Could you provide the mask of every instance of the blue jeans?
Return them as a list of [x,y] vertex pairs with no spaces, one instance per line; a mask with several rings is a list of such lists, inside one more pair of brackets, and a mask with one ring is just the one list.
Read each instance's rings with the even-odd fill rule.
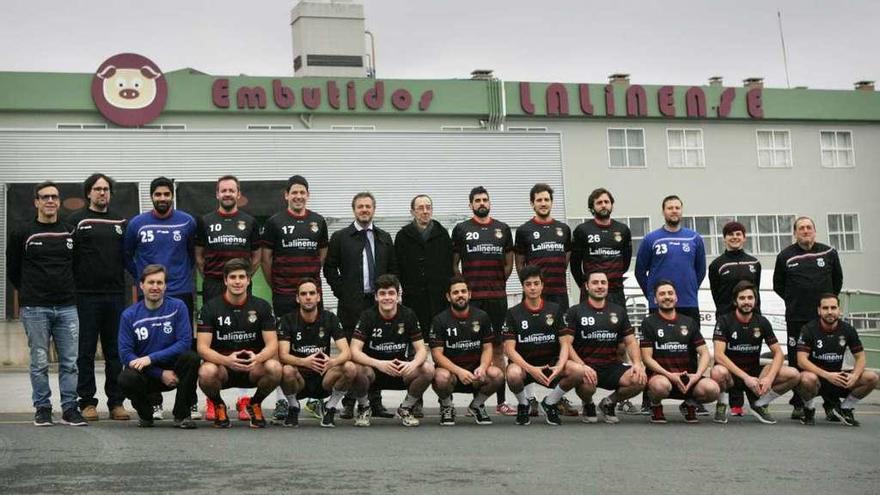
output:
[[79,333],[79,326],[76,305],[68,306],[27,306],[21,308],[21,319],[27,335],[30,352],[30,378],[32,386],[32,400],[35,408],[51,407],[51,392],[48,373],[49,365],[49,348],[50,338],[54,341],[59,363],[59,385],[62,411],[77,407],[77,384],[78,378],[77,365]]

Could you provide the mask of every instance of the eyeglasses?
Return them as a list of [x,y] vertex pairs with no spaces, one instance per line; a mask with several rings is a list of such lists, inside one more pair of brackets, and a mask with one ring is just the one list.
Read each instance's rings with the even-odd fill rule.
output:
[[90,190],[97,192],[109,192],[111,188],[107,187],[92,187],[92,189]]
[[48,194],[44,195],[38,195],[38,199],[42,201],[56,201],[60,199],[59,195],[55,194]]

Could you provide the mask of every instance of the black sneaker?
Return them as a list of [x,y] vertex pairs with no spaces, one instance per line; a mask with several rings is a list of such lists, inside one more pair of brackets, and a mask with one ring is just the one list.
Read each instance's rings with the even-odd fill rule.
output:
[[800,408],[801,410],[800,422],[804,425],[808,425],[811,426],[815,425],[815,409],[807,408]]
[[397,415],[400,417],[402,425],[406,427],[414,427],[419,426],[420,422],[413,414],[412,407],[405,407],[402,405],[397,408]]
[[537,399],[533,397],[528,398],[529,404],[529,417],[539,417],[539,407]]
[[690,424],[699,423],[697,409],[697,404],[684,403],[684,408],[685,412],[684,414],[685,422]]
[[34,416],[34,420],[33,424],[40,427],[47,426],[55,426],[52,417],[52,409],[49,407],[42,407],[37,409]]
[[559,426],[562,424],[558,409],[555,404],[551,405],[547,404],[546,398],[539,403],[545,415],[545,419],[548,424],[555,426]]
[[87,426],[88,424],[81,414],[77,407],[71,407],[63,412],[62,417],[62,423],[72,426]]
[[860,426],[860,422],[854,418],[853,409],[844,409],[838,406],[833,409],[833,414],[841,421],[843,425],[848,426]]
[[597,423],[598,419],[597,413],[596,404],[590,400],[591,401],[583,403],[582,422],[591,424]]
[[[790,417],[793,420],[797,420],[802,419],[805,413],[805,408],[801,406],[794,406]],[[815,423],[810,423],[813,424]]]
[[474,419],[476,424],[481,425],[491,425],[492,421],[486,409],[484,404],[478,407],[475,406],[471,403],[468,407],[468,409],[471,413]]
[[175,418],[174,421],[174,427],[181,429],[196,429],[197,425],[195,421],[190,417],[186,417],[188,418],[183,418],[179,419]]
[[517,425],[529,425],[530,423],[529,404],[517,404],[517,410],[516,419],[515,421]]
[[342,402],[343,408],[340,414],[340,419],[354,419],[354,409],[355,403],[354,399],[350,399],[344,398]]
[[839,402],[835,401],[827,401],[823,403],[823,408],[825,412],[826,416],[826,421],[836,423],[842,421],[834,413],[835,408],[839,407]]
[[440,426],[455,426],[455,411],[453,406],[449,405],[440,405]]
[[299,425],[299,421],[300,409],[293,407],[288,408],[286,416],[283,422],[283,427],[292,428],[297,428]]
[[750,408],[751,414],[757,418],[761,423],[768,424],[776,424],[776,421],[770,413],[768,406],[758,406],[752,405]]
[[710,414],[709,412],[702,403],[697,403],[695,406],[697,416],[709,416]]
[[603,413],[605,423],[614,424],[618,423],[619,419],[616,415],[616,405],[612,402],[606,397],[599,402],[599,408]]
[[275,408],[273,412],[273,416],[274,422],[280,423],[284,421],[288,413],[288,410],[291,406],[286,399],[280,399],[276,401]]
[[420,419],[424,418],[423,405],[423,399],[419,398],[413,408],[412,407],[413,415],[413,416]]
[[371,405],[371,417],[383,418],[388,419],[394,417],[394,414],[389,411],[385,406],[380,403],[376,405]]
[[143,428],[150,428],[154,427],[154,421],[151,416],[150,418],[139,418],[138,421],[138,427]]
[[321,418],[320,427],[331,428],[335,427],[335,417],[337,410],[336,408],[329,408],[323,407],[323,414]]
[[643,401],[640,408],[639,413],[641,415],[649,416],[653,415],[654,412],[651,404],[647,401]]

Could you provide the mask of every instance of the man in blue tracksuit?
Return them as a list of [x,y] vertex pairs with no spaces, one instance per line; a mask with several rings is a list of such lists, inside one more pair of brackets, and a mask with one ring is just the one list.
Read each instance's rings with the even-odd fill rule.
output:
[[153,411],[149,395],[177,388],[175,404],[173,410],[175,426],[185,429],[192,429],[196,427],[191,417],[192,398],[195,394],[200,358],[191,350],[192,340],[192,328],[185,304],[177,298],[165,297],[166,282],[166,269],[161,265],[152,264],[145,267],[140,278],[140,287],[144,296],[142,300],[126,309],[120,318],[118,338],[119,356],[125,368],[119,375],[118,383],[125,396],[130,399],[140,418],[139,427],[153,427]]

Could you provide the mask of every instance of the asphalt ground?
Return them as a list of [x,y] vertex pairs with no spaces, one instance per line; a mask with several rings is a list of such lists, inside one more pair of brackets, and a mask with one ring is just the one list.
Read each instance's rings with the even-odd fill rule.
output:
[[[138,428],[136,421],[119,422],[103,419],[86,427],[55,426],[41,429],[33,426],[27,373],[0,373],[0,390],[5,400],[0,403],[0,493],[212,493],[241,492],[264,493],[432,493],[455,494],[488,493],[520,494],[545,493],[795,493],[876,494],[880,489],[880,398],[870,397],[855,410],[862,426],[854,429],[826,422],[820,406],[816,425],[808,428],[787,418],[786,396],[776,401],[771,409],[780,421],[777,425],[763,425],[747,415],[721,426],[702,416],[700,425],[686,425],[672,400],[665,407],[669,425],[651,425],[645,416],[622,416],[620,425],[580,423],[580,418],[565,418],[562,427],[547,426],[541,416],[529,426],[516,426],[512,417],[493,416],[493,426],[477,426],[459,410],[458,424],[453,427],[439,427],[435,395],[426,394],[427,416],[419,428],[404,428],[397,419],[375,420],[370,428],[354,428],[351,421],[338,420],[336,429],[321,428],[316,421],[303,415],[300,428],[249,429],[248,423],[234,420],[232,429],[218,430],[203,420],[195,431],[173,429],[171,420],[158,421],[153,429]],[[388,407],[400,400],[400,392],[385,392]],[[235,390],[223,393],[229,404],[234,400]],[[173,396],[165,394],[166,410],[172,406]],[[469,398],[457,395],[458,406],[463,406]],[[266,400],[267,414],[271,411],[274,396]]]

